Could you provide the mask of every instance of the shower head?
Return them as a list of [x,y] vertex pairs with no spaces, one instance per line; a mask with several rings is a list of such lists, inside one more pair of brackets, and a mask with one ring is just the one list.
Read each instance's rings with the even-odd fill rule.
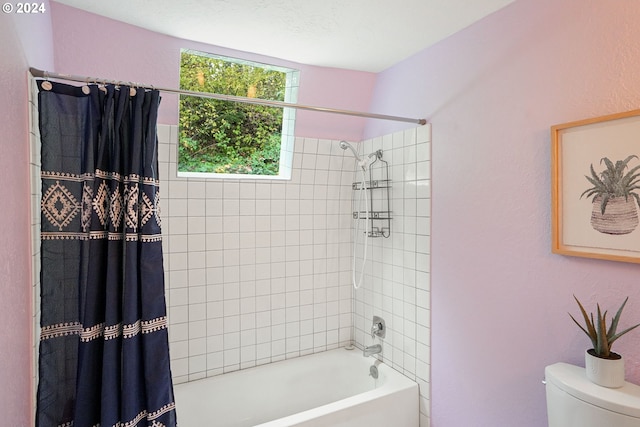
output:
[[361,163],[362,161],[361,157],[357,154],[357,152],[352,145],[347,142],[343,140],[339,144],[340,148],[344,150],[349,149],[358,162]]

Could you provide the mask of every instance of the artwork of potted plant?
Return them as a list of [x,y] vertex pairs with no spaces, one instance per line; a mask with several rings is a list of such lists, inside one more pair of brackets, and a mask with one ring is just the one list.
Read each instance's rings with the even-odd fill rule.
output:
[[637,155],[630,155],[624,160],[619,160],[614,163],[606,157],[601,159],[601,163],[605,163],[606,168],[598,175],[591,164],[591,176],[584,176],[593,186],[583,192],[581,196],[592,197],[592,207],[591,223],[592,227],[599,232],[611,235],[622,235],[631,233],[639,224],[636,204],[640,207],[640,196],[634,191],[640,189],[640,164],[625,173],[628,164],[633,158],[638,159]]
[[614,388],[622,387],[625,383],[624,370],[624,358],[619,354],[611,351],[612,344],[623,335],[640,326],[639,324],[630,327],[620,332],[616,332],[619,320],[623,309],[628,301],[628,296],[624,301],[613,318],[608,328],[606,324],[607,318],[607,310],[603,314],[597,303],[597,318],[595,323],[593,313],[588,316],[582,304],[574,295],[584,319],[586,329],[570,314],[571,318],[590,339],[594,348],[585,351],[585,365],[587,378],[594,383],[605,387]]

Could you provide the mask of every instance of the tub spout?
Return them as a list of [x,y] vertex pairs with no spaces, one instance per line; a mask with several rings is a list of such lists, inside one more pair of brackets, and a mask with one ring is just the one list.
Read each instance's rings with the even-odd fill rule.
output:
[[363,350],[363,356],[365,357],[370,356],[374,354],[378,354],[382,352],[382,347],[380,344],[376,344],[371,346],[366,346]]

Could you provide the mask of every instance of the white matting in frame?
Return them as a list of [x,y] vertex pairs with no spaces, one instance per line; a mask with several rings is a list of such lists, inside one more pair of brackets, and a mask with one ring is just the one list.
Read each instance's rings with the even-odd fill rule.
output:
[[552,251],[559,254],[640,263],[640,228],[638,219],[640,207],[640,110],[626,112],[552,126],[551,130],[552,150]]

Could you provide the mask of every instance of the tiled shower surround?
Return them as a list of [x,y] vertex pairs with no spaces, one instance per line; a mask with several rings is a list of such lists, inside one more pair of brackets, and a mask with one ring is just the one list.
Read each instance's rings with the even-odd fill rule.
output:
[[[385,318],[387,329],[382,358],[385,362],[420,384],[421,427],[428,426],[430,306],[429,252],[430,244],[430,125],[424,126],[355,144],[365,154],[382,148],[384,159],[390,163],[392,221],[390,238],[370,238],[363,286],[354,292],[351,282],[353,180],[361,180],[354,173],[354,158],[339,147],[339,141],[295,138],[292,180],[222,179],[178,178],[176,172],[177,126],[158,125],[164,260],[169,320],[170,348],[174,381],[178,383],[356,343],[357,348],[371,344],[370,330],[372,315]],[[35,89],[32,95],[32,145],[34,270],[39,266],[39,145]],[[39,307],[38,272],[34,271],[34,357],[37,362],[38,311]],[[357,247],[356,256],[360,257],[362,247]]]
[[162,208],[166,276],[168,293],[172,371],[177,383],[347,345],[351,338],[351,289],[349,284],[351,183],[353,162],[335,143],[313,139],[296,139],[292,180],[217,179],[176,178],[177,126],[159,126],[161,183],[166,182]]
[[[358,347],[372,344],[370,333],[372,315],[385,318],[387,328],[382,357],[385,362],[420,384],[422,426],[428,425],[430,294],[429,262],[430,238],[430,125],[424,126],[355,144],[362,154],[382,149],[393,185],[390,191],[392,216],[390,238],[370,238],[363,286],[355,292],[351,286],[353,183],[362,179],[354,171],[354,159],[349,152],[339,148],[339,141],[295,138],[292,180],[218,179],[178,178],[176,171],[178,126],[161,126],[159,130],[161,183],[163,191],[162,212],[173,376],[177,383],[343,346],[354,340]],[[360,236],[356,256],[361,257],[363,240]],[[359,272],[361,259],[356,262]]]
[[[355,292],[355,339],[358,346],[378,343],[379,339],[371,339],[372,318],[375,314],[386,321],[387,333],[383,343],[382,360],[420,385],[420,397],[421,427],[429,426],[430,366],[430,280],[431,144],[431,125],[427,125],[362,142],[359,151],[367,154],[381,149],[385,160],[389,163],[389,176],[392,182],[390,194],[392,216],[390,238],[370,238],[368,242],[367,259],[362,287]],[[359,236],[356,251],[356,267],[359,275],[361,261],[363,239]],[[381,178],[373,173],[373,179]]]

